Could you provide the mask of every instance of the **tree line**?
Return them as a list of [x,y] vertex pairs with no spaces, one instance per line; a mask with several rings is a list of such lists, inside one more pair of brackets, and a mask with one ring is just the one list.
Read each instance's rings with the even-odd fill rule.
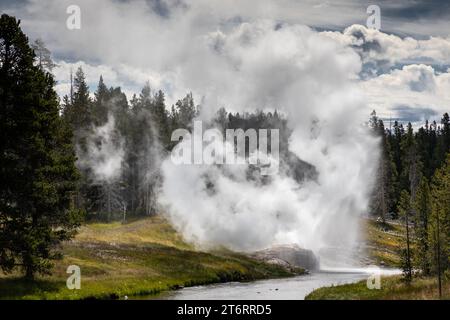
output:
[[[165,95],[161,90],[153,91],[147,83],[138,95],[133,95],[129,103],[120,87],[108,87],[101,76],[92,98],[87,85],[84,72],[80,66],[75,74],[69,95],[64,96],[62,103],[62,117],[72,129],[78,158],[89,157],[89,146],[96,130],[109,122],[112,116],[116,125],[110,135],[123,142],[124,155],[120,165],[120,174],[112,179],[106,178],[98,179],[93,171],[92,166],[85,167],[79,166],[81,177],[75,203],[87,212],[87,218],[106,220],[155,214],[159,210],[157,196],[161,181],[160,164],[177,142],[171,141],[171,133],[178,128],[192,129],[193,119],[200,113],[200,107],[195,105],[191,92],[167,109]],[[280,152],[290,170],[295,171],[296,178],[301,179],[312,174],[313,168],[288,152],[287,143],[290,134],[286,118],[277,112],[267,112],[259,111],[241,114],[228,112],[222,107],[209,123],[203,123],[203,127],[216,127],[222,130],[239,128],[243,129],[276,128],[280,130],[280,138],[284,143],[280,143]],[[100,137],[96,143],[101,148],[102,142]]]
[[370,120],[370,126],[380,139],[381,151],[377,174],[377,182],[371,208],[371,213],[377,216],[384,223],[386,218],[400,218],[405,225],[406,242],[401,251],[402,263],[406,281],[411,281],[415,271],[424,275],[437,274],[440,294],[441,290],[442,275],[447,274],[450,266],[450,129],[450,121],[448,113],[443,114],[440,123],[427,121],[416,132],[410,122],[406,127],[396,121],[386,129],[383,119],[379,119],[374,110]]

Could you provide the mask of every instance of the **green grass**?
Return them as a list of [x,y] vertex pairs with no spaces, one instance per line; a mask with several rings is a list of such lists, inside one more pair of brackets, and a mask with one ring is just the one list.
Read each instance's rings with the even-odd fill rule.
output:
[[363,231],[366,237],[368,248],[367,252],[371,260],[377,265],[383,264],[390,267],[398,267],[400,264],[400,256],[399,254],[400,250],[405,243],[404,232],[404,227],[400,224],[388,223],[384,224],[371,220],[364,220],[363,226],[364,230]]
[[[0,275],[0,299],[73,299],[96,298],[102,299],[121,298],[125,296],[155,294],[182,286],[188,286],[229,281],[243,281],[274,277],[292,276],[294,274],[278,266],[270,265],[250,258],[244,255],[222,250],[209,253],[196,251],[192,246],[183,242],[181,238],[162,217],[154,217],[133,222],[129,224],[113,223],[108,224],[94,223],[83,226],[75,239],[63,245],[64,259],[56,262],[52,275],[39,277],[33,282],[24,281],[17,275]],[[81,290],[70,290],[66,288],[67,267],[74,264],[81,268]]]
[[[438,299],[437,283],[435,278],[427,278],[415,277],[410,284],[405,283],[401,276],[381,276],[381,289],[368,289],[366,280],[355,283],[321,288],[317,289],[308,295],[305,299],[314,300],[330,299],[333,300],[381,300],[401,299],[405,300],[426,299]],[[370,258],[374,263],[380,265],[382,261],[385,266],[394,267],[399,267],[400,263],[399,251],[405,245],[404,228],[400,223],[390,223],[384,224],[371,220],[365,220],[363,225],[368,247],[368,253]],[[450,283],[444,282],[444,299],[450,299]]]
[[[314,291],[305,298],[308,300],[409,300],[438,299],[438,290],[435,278],[416,278],[409,284],[405,283],[401,276],[381,277],[381,285],[380,289],[368,289],[365,280],[352,284],[348,284],[336,286],[320,288]],[[450,283],[445,283],[443,290],[443,299],[450,299]]]
[[138,244],[155,243],[181,249],[193,249],[192,246],[184,242],[182,238],[165,219],[159,216],[133,221],[132,223],[123,224],[121,222],[103,223],[91,223],[83,226],[77,236],[76,240],[83,242],[102,242],[126,244]]

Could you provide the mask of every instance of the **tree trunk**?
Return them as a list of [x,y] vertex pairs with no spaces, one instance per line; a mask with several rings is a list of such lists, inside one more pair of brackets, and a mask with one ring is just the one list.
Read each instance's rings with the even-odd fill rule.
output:
[[407,249],[407,259],[408,277],[410,281],[412,278],[412,270],[411,261],[410,248],[409,229],[408,214],[406,214],[405,217],[406,231]]
[[437,259],[437,266],[438,284],[439,294],[439,298],[442,298],[442,289],[441,270],[441,259],[440,240],[440,227],[439,210],[437,213]]
[[32,260],[31,256],[27,253],[26,253],[22,256],[22,260],[24,271],[25,271],[24,278],[25,280],[29,281],[33,281],[34,279],[34,273]]
[[111,219],[111,187],[109,183],[107,183],[107,210],[108,216],[107,220],[110,221]]
[[33,281],[34,279],[34,273],[31,268],[26,267],[28,268],[26,268],[25,276],[25,280],[29,281]]

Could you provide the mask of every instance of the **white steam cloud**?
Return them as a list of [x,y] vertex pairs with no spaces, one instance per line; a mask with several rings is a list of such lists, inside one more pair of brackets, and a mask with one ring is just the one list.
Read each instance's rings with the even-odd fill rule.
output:
[[[288,116],[288,126],[293,130],[288,148],[301,159],[315,166],[318,173],[318,180],[298,182],[281,172],[265,184],[246,179],[245,166],[174,165],[168,158],[163,164],[163,182],[161,202],[167,206],[167,216],[186,238],[202,247],[226,246],[236,250],[250,251],[281,243],[294,243],[317,252],[323,248],[340,246],[351,247],[358,236],[357,219],[367,208],[377,156],[376,141],[362,125],[367,117],[364,98],[354,82],[361,67],[360,58],[353,50],[326,36],[299,25],[281,25],[268,20],[251,23],[244,23],[227,31],[208,33],[180,67],[180,74],[188,80],[193,90],[204,93],[201,118],[210,119],[220,105],[237,111],[276,108]],[[209,180],[214,184],[214,188],[206,188]]]
[[98,127],[94,127],[92,131],[87,138],[87,149],[85,153],[80,146],[77,146],[77,154],[79,158],[77,163],[80,168],[89,168],[92,172],[95,179],[99,182],[111,182],[120,177],[122,170],[122,164],[125,152],[124,149],[124,140],[116,132],[115,118],[109,114],[108,121],[103,125]]

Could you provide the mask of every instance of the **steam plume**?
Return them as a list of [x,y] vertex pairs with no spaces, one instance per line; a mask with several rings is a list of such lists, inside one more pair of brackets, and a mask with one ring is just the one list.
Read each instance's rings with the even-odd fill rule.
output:
[[[354,51],[323,35],[301,25],[281,25],[268,20],[249,23],[243,23],[227,32],[219,31],[206,35],[196,49],[196,55],[190,55],[180,67],[182,76],[189,80],[194,92],[204,92],[201,119],[210,120],[219,106],[228,106],[236,111],[277,108],[287,115],[292,132],[288,148],[299,158],[313,165],[318,173],[318,179],[298,182],[283,171],[265,184],[246,179],[246,166],[234,166],[174,165],[169,158],[163,162],[163,184],[161,202],[168,207],[167,216],[186,238],[202,247],[223,245],[236,250],[256,250],[279,243],[294,243],[317,252],[322,248],[341,246],[351,247],[357,238],[357,219],[367,208],[377,154],[376,141],[362,125],[368,115],[361,113],[365,103],[363,94],[359,92],[354,82],[361,67],[360,59]],[[208,181],[212,181],[214,188],[207,188]]]

